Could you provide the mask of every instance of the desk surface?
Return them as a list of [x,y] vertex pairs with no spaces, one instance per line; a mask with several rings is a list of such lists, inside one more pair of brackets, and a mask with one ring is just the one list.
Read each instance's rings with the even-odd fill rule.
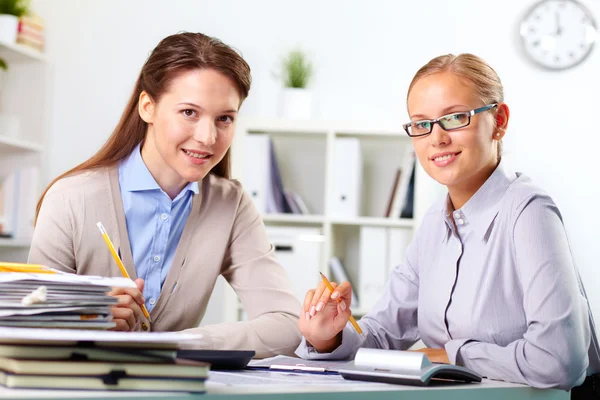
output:
[[420,387],[395,385],[380,383],[348,382],[341,384],[322,384],[306,385],[294,384],[272,385],[228,385],[218,382],[207,381],[207,393],[194,395],[170,393],[134,392],[86,391],[13,390],[0,387],[0,399],[26,399],[30,400],[57,399],[85,400],[103,398],[125,400],[155,399],[176,400],[200,400],[221,399],[226,396],[248,400],[269,399],[302,400],[334,399],[353,400],[364,399],[367,393],[369,400],[377,400],[398,399],[400,391],[404,400],[466,400],[470,399],[503,400],[509,398],[513,400],[569,400],[569,393],[561,390],[538,390],[521,385],[485,380],[479,384],[465,384],[450,386]]

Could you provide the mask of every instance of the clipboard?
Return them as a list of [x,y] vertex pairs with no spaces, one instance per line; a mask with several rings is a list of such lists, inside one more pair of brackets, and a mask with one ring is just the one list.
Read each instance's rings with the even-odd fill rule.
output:
[[311,374],[332,375],[339,375],[338,370],[342,367],[348,365],[348,361],[314,360],[304,360],[299,358],[284,356],[277,356],[270,359],[260,360],[254,360],[248,365],[247,369],[289,372],[294,372]]

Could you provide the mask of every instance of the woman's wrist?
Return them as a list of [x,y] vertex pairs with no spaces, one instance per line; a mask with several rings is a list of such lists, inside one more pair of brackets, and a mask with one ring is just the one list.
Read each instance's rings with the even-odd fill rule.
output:
[[314,341],[306,339],[308,340],[306,341],[320,353],[331,353],[341,345],[342,341],[342,332],[340,331],[337,335],[332,338],[328,340],[320,340]]

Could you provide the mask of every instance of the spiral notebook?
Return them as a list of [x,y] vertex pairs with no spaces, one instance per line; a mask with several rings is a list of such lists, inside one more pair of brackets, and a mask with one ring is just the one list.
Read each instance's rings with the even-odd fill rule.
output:
[[337,371],[346,379],[381,382],[397,384],[425,386],[435,383],[450,382],[481,382],[482,376],[468,368],[447,364],[432,364],[424,353],[409,351],[361,348],[357,353],[353,362]]

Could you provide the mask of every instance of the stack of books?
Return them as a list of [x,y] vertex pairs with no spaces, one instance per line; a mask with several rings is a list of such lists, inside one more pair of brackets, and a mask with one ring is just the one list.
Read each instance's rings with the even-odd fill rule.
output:
[[16,42],[29,47],[41,52],[44,50],[45,39],[44,41],[44,33],[45,27],[43,19],[37,16],[31,15],[28,15],[20,17],[19,22]]
[[0,262],[0,326],[11,327],[71,328],[84,329],[109,329],[115,326],[111,316],[111,307],[118,302],[117,298],[106,294],[114,287],[136,288],[132,280],[124,278],[109,278],[68,274],[40,265],[35,265]]
[[201,393],[205,391],[205,381],[208,376],[209,364],[202,362],[175,358],[180,342],[200,339],[201,335],[177,333],[145,333],[127,332],[14,328],[0,327],[0,385],[11,388],[75,389],[96,390],[122,390],[184,392]]

